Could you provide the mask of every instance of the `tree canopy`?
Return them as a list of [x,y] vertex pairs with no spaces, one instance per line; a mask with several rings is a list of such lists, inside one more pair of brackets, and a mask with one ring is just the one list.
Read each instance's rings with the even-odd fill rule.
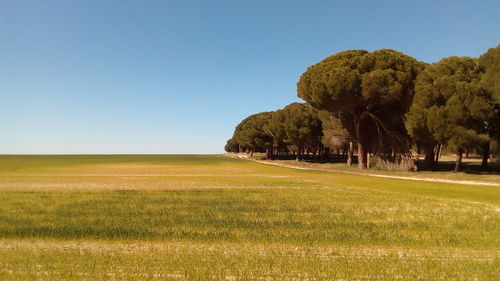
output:
[[500,104],[500,44],[494,48],[490,48],[486,53],[479,57],[479,65],[480,69],[484,72],[481,79],[481,86],[483,89],[491,94],[496,104]]
[[273,153],[279,153],[280,150],[295,151],[299,160],[304,151],[316,151],[321,148],[321,137],[322,135],[321,122],[318,118],[318,112],[308,104],[300,103],[292,103],[284,108],[273,112],[265,112],[251,115],[239,123],[236,127],[232,138],[227,143],[225,147],[226,151],[231,152],[236,150],[261,151],[265,151],[268,157],[272,157]]
[[321,122],[318,117],[318,112],[308,104],[300,103],[293,103],[283,108],[284,122],[284,130],[286,134],[285,142],[293,146],[297,153],[297,158],[299,161],[303,151],[308,148],[314,150],[316,145],[317,146],[321,144],[322,128]]
[[362,50],[355,50],[345,51],[335,54],[312,66],[301,76],[297,86],[299,96],[318,109],[327,111],[336,116],[344,116],[340,120],[344,128],[350,133],[350,137],[358,142],[358,149],[360,168],[367,168],[367,152],[374,152],[385,153],[408,148],[406,134],[402,117],[410,106],[414,95],[414,81],[417,75],[424,65],[413,58],[394,50],[385,49],[372,52]]
[[273,150],[271,154],[278,154],[280,150],[286,149],[286,142],[285,144],[286,137],[286,133],[284,125],[285,123],[285,116],[282,109],[272,112],[268,123],[262,128],[266,134],[272,137]]
[[246,118],[238,124],[231,140],[228,144],[228,149],[234,148],[237,144],[241,149],[252,151],[251,152],[268,149],[272,147],[273,142],[272,137],[266,134],[262,129],[270,120],[271,112],[261,112],[263,113],[253,114]]
[[416,83],[416,94],[411,108],[407,115],[406,125],[410,134],[420,142],[424,142],[428,145],[441,144],[448,144],[457,154],[457,160],[456,171],[461,169],[461,156],[465,149],[477,148],[490,142],[487,125],[488,121],[495,117],[492,115],[494,107],[491,95],[480,86],[482,72],[478,66],[478,60],[467,57],[449,57],[427,67],[418,77]]
[[363,169],[368,167],[368,155],[376,154],[378,164],[392,164],[391,168],[410,169],[415,167],[410,151],[413,142],[419,152],[425,150],[424,167],[429,167],[438,160],[439,153],[444,146],[457,153],[456,170],[460,170],[462,152],[475,151],[483,155],[483,166],[487,165],[491,148],[500,145],[500,45],[490,49],[477,59],[466,57],[449,57],[429,65],[397,51],[386,49],[369,52],[365,50],[348,50],[330,56],[308,68],[301,76],[297,84],[297,95],[307,103],[294,103],[276,111],[253,114],[236,126],[233,136],[225,146],[226,151],[265,151],[268,158],[283,152],[287,155],[291,151],[299,160],[303,153],[328,155],[331,149],[343,150],[348,163],[352,163],[356,142],[359,166]]

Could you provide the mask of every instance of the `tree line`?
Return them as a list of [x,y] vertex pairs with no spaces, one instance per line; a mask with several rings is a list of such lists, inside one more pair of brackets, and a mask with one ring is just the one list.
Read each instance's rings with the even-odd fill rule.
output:
[[348,50],[330,56],[308,68],[301,76],[297,84],[297,95],[306,103],[293,103],[279,110],[254,114],[246,118],[237,125],[232,138],[228,140],[224,150],[228,152],[265,152],[268,159],[273,159],[282,155],[292,155],[299,161],[306,155],[327,156],[336,151],[343,156],[349,165],[353,164],[355,151],[360,169],[369,168],[370,155],[374,156],[380,165],[410,169],[416,168],[410,152],[412,148],[425,155],[422,168],[432,168],[444,146],[456,153],[455,171],[460,171],[462,167],[462,156],[467,150],[482,154],[482,165],[486,167],[491,151],[491,145],[500,143],[500,45],[488,50],[478,58],[450,56],[432,64],[427,64],[400,52],[388,49],[369,52],[365,50]]

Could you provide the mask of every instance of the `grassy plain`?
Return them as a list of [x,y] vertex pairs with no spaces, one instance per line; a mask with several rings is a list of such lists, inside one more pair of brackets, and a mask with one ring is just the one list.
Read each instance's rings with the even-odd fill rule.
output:
[[345,162],[339,163],[322,163],[315,161],[304,161],[298,162],[294,160],[265,160],[265,154],[261,153],[256,153],[251,158],[246,154],[238,155],[244,158],[248,158],[252,160],[265,161],[276,164],[302,168],[309,168],[326,171],[341,172],[353,172],[357,174],[364,174],[368,175],[372,174],[405,177],[457,181],[473,181],[492,184],[498,186],[500,183],[500,170],[497,163],[500,160],[495,160],[493,165],[490,160],[490,167],[486,169],[481,168],[481,159],[477,156],[468,158],[464,156],[463,161],[463,165],[464,171],[460,172],[454,172],[455,160],[455,155],[446,154],[441,157],[438,163],[433,171],[424,170],[420,171],[389,171],[377,169],[373,163],[369,169],[363,170],[359,170],[356,164],[352,166],[345,165]]
[[378,178],[329,172],[296,170],[218,156],[91,155],[83,156],[24,156],[0,155],[0,280],[305,280],[498,280],[500,264],[500,190],[496,187],[451,184]]

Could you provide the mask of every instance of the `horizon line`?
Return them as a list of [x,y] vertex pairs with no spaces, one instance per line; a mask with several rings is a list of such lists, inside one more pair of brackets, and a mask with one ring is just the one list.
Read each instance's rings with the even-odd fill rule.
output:
[[97,155],[217,155],[226,154],[224,153],[0,153],[0,156],[7,156],[24,155],[28,156],[32,155],[34,156],[41,155],[39,156],[50,155],[59,156],[70,155],[90,155],[88,156]]

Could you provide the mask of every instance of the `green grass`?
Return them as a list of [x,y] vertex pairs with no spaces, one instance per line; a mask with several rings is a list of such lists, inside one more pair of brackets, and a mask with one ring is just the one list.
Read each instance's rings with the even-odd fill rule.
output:
[[[479,182],[498,184],[500,181],[500,171],[491,164],[489,168],[485,170],[480,167],[480,163],[478,159],[469,159],[465,158],[463,163],[465,171],[461,172],[454,172],[454,161],[447,161],[441,160],[437,166],[435,171],[424,170],[418,171],[387,171],[378,169],[375,167],[365,170],[359,170],[357,164],[350,166],[346,165],[346,163],[323,163],[308,161],[304,161],[298,162],[294,160],[274,160],[268,162],[293,166],[311,168],[315,169],[335,172],[344,171],[365,174],[373,174],[394,176],[409,177],[444,180],[473,181],[481,181]],[[265,160],[265,155],[260,154],[256,154],[251,158],[254,160]],[[447,160],[451,159],[449,155],[447,155]]]
[[1,205],[0,238],[25,238],[155,240],[263,242],[386,245],[487,247],[498,243],[498,217],[493,207],[470,204],[460,201],[443,204],[443,200],[411,198],[400,198],[396,195],[379,192],[365,193],[332,189],[243,189],[183,190],[165,191],[151,190],[73,191],[69,195],[67,191],[39,192],[4,192],[0,194]]
[[492,187],[386,179],[327,172],[295,170],[217,156],[79,155],[75,156],[0,156],[0,280],[7,280],[244,280],[266,279],[275,280],[332,280],[496,280],[500,273],[500,193],[498,188]]
[[353,280],[465,280],[494,280],[498,276],[499,258],[488,258],[475,254],[465,257],[459,252],[447,250],[430,252],[401,249],[330,247],[326,248],[312,247],[292,247],[280,245],[240,244],[230,244],[170,243],[166,245],[136,245],[132,246],[113,243],[104,245],[96,243],[91,245],[79,244],[58,244],[27,246],[0,251],[0,279],[5,280],[189,280],[253,280],[257,279],[278,280],[330,280],[334,279]]

